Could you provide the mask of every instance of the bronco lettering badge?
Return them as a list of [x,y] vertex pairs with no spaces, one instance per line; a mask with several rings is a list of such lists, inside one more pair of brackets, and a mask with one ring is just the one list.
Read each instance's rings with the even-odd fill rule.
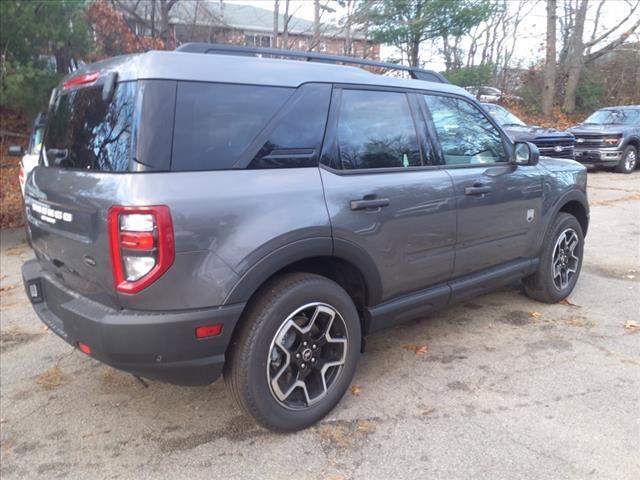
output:
[[41,220],[51,224],[55,224],[59,220],[67,222],[72,222],[74,216],[70,213],[59,210],[53,209],[45,205],[36,202],[32,202],[31,209],[40,215]]

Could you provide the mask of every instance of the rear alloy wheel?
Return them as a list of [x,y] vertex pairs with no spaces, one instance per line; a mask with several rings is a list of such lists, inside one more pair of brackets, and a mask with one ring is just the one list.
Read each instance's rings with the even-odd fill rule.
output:
[[288,317],[278,331],[272,341],[268,360],[267,375],[272,394],[282,406],[292,409],[302,409],[310,407],[323,399],[339,377],[346,359],[348,346],[347,330],[343,319],[333,306],[320,303],[312,303],[299,308]]
[[638,150],[632,145],[630,145],[625,148],[624,152],[616,170],[621,173],[629,174],[635,169],[638,163]]
[[341,399],[352,380],[360,353],[361,331],[359,315],[351,298],[338,284],[324,277],[305,273],[292,273],[277,277],[264,285],[247,307],[230,348],[230,357],[225,368],[225,378],[238,405],[265,427],[279,431],[293,431],[308,427],[324,417]]

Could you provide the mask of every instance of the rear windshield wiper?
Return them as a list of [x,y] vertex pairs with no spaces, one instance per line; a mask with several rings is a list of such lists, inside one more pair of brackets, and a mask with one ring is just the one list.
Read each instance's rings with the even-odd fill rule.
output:
[[57,166],[68,166],[72,165],[72,162],[68,161],[69,153],[69,149],[63,149],[51,148],[46,150],[47,158],[52,157],[54,158],[53,163]]

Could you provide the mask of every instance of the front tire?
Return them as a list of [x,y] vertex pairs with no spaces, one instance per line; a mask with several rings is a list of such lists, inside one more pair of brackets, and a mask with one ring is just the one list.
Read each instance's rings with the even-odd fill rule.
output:
[[231,347],[231,354],[225,370],[225,379],[237,404],[263,426],[276,431],[296,431],[312,425],[331,411],[343,396],[353,377],[360,353],[361,331],[359,316],[351,298],[338,284],[324,277],[303,273],[293,273],[280,276],[266,284],[251,302],[242,318],[242,325]]
[[636,148],[632,145],[628,145],[625,149],[617,167],[616,171],[620,173],[631,174],[636,167],[638,163],[638,152]]
[[584,238],[581,225],[574,216],[561,211],[552,223],[545,237],[545,242],[536,272],[524,280],[525,293],[531,298],[546,303],[556,303],[568,297],[574,288],[580,274],[583,256]]

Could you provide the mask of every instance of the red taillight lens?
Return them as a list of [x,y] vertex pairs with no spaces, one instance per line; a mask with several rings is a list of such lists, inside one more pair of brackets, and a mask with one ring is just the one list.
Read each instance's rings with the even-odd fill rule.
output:
[[142,290],[154,282],[169,269],[175,258],[174,235],[170,211],[167,206],[132,207],[122,206],[113,206],[109,209],[108,218],[108,224],[110,243],[110,249],[114,281],[118,292],[133,294]]
[[72,78],[68,80],[63,83],[63,89],[69,89],[82,86],[88,86],[92,85],[97,82],[99,76],[99,72],[94,72],[88,74],[80,75]]
[[205,338],[217,336],[221,334],[223,326],[223,324],[220,323],[211,325],[198,327],[196,329],[196,338],[200,339]]

